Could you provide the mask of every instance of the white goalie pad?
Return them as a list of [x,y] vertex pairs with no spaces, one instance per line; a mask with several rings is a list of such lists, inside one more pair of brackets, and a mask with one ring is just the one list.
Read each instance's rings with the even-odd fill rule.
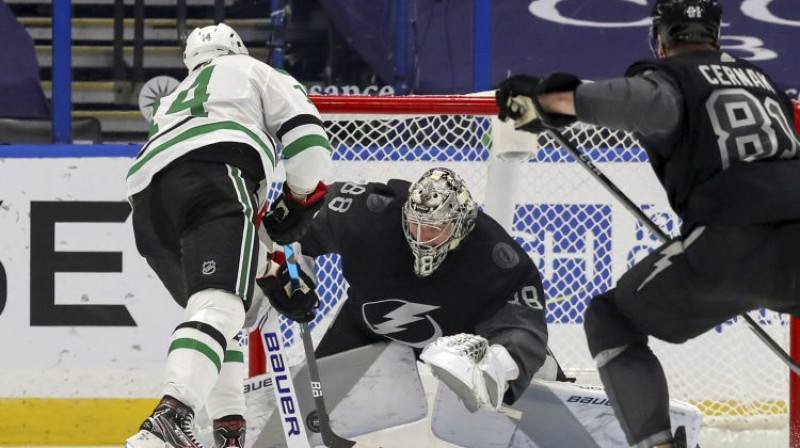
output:
[[[396,343],[378,343],[318,360],[325,401],[331,420],[333,431],[342,437],[349,438],[410,423],[424,418],[428,413],[426,396],[417,370],[415,357],[412,348]],[[288,446],[280,413],[258,407],[252,408],[248,402],[247,416],[248,422],[247,448],[275,448]],[[292,373],[297,406],[310,446],[321,446],[322,442],[316,418],[316,413],[305,364],[292,368]],[[267,415],[268,419],[261,428],[252,428],[249,421],[251,414]]]
[[[483,410],[473,413],[466,409],[451,390],[440,384],[436,395],[431,425],[433,433],[442,440],[466,448],[619,448],[628,447],[623,432],[606,395],[602,388],[569,383],[534,380],[524,394],[513,406],[502,408],[499,413]],[[696,407],[677,400],[670,400],[670,416],[674,430],[679,426],[686,427],[688,447],[696,447],[699,439],[702,414]]]

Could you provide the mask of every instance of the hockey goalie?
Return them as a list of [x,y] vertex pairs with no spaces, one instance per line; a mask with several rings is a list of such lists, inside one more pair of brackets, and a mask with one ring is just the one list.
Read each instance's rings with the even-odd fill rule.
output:
[[[300,260],[302,283],[315,286],[314,257],[338,253],[348,285],[347,295],[317,347],[326,402],[336,434],[351,438],[431,417],[431,429],[438,438],[463,447],[626,447],[623,434],[602,389],[571,384],[548,349],[543,286],[536,266],[520,246],[493,219],[479,210],[462,178],[452,170],[442,167],[429,170],[413,184],[399,179],[363,185],[342,182],[331,185],[324,206],[296,247],[305,255]],[[269,413],[257,407],[248,409],[248,434],[248,446],[262,448],[287,445],[287,437],[302,430],[310,447],[321,443],[305,367],[301,364],[292,370],[294,399],[301,417],[287,415],[285,407],[276,406]],[[275,310],[297,322],[313,321],[317,298],[312,286],[293,293],[282,257],[273,255],[270,275],[257,279],[273,308],[267,312],[276,327]],[[699,410],[685,403],[672,402],[672,421],[687,432],[690,447],[696,444],[701,418]],[[418,366],[440,381],[431,413]],[[284,404],[287,398],[262,392],[264,396]],[[295,430],[284,423],[293,418],[303,426]]]

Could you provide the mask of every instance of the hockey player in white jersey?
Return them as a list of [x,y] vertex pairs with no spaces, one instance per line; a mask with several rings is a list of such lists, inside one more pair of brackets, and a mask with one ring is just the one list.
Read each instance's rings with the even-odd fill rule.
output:
[[182,321],[171,335],[162,400],[135,435],[126,441],[129,448],[199,447],[192,428],[195,413],[205,407],[214,422],[215,447],[244,446],[243,354],[236,336],[243,325],[259,266],[259,251],[264,249],[256,238],[256,222],[281,151],[287,176],[282,192],[264,223],[271,238],[282,245],[299,239],[322,204],[327,187],[322,183],[330,168],[330,146],[318,112],[297,80],[251,57],[235,30],[224,24],[195,29],[187,39],[184,61],[189,73],[175,92],[155,102],[150,136],[127,174],[127,193],[133,209],[133,225],[137,247],[179,305],[186,308]]

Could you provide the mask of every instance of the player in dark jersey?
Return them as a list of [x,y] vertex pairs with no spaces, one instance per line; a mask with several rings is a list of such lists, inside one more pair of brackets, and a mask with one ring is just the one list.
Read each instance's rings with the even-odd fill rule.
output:
[[[334,253],[340,255],[344,277],[349,284],[346,301],[315,352],[322,357],[389,339],[411,346],[432,368],[434,374],[451,387],[472,411],[478,408],[497,409],[503,402],[514,403],[546,361],[548,334],[543,306],[545,302],[540,274],[529,256],[498,223],[478,209],[462,179],[450,169],[436,168],[428,171],[414,184],[401,180],[370,184],[335,183],[331,186],[324,206],[301,241],[303,254],[312,257]],[[313,320],[312,305],[317,300],[312,290],[306,290],[311,297],[305,301],[285,296],[289,279],[282,267],[277,275],[257,280],[278,312],[298,321]],[[551,369],[550,379],[554,379],[557,365],[550,359],[547,369]],[[312,284],[311,276],[303,274],[304,285]]]
[[666,243],[623,275],[614,288],[593,299],[585,314],[585,327],[589,346],[614,409],[630,444],[637,447],[682,447],[680,438],[671,434],[666,380],[659,362],[647,345],[648,334],[673,343],[682,343],[739,314],[763,307],[796,315],[800,309],[800,173],[797,132],[793,129],[791,102],[759,68],[719,49],[721,8],[717,0],[657,0],[653,14],[652,36],[657,59],[636,63],[629,68],[624,78],[582,84],[575,75],[555,74],[541,80],[520,75],[504,81],[496,94],[502,117],[514,119],[517,128],[537,132],[549,127],[560,128],[576,120],[634,133],[644,147],[676,213],[683,220],[682,236]]

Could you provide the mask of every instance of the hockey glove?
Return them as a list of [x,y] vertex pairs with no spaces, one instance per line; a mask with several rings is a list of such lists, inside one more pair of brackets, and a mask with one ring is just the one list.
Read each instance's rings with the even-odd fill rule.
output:
[[262,221],[269,236],[275,243],[282,245],[288,244],[298,241],[305,233],[311,224],[312,220],[323,204],[324,198],[328,188],[324,183],[320,182],[314,191],[304,200],[297,199],[291,193],[288,184],[284,182],[283,191],[273,204],[269,212],[264,216]]
[[555,73],[543,79],[524,75],[516,75],[509,78],[500,84],[496,93],[496,102],[500,110],[499,118],[505,121],[508,117],[514,120],[515,129],[536,133],[541,132],[548,128],[559,129],[570,125],[577,120],[574,116],[548,112],[542,107],[537,98],[538,95],[550,93],[574,91],[582,82],[574,75],[563,73]]
[[487,340],[480,335],[462,334],[442,337],[427,346],[420,355],[420,360],[429,365],[434,376],[447,385],[459,398],[471,413],[480,409],[499,410],[508,384],[519,376],[519,368],[504,346],[496,344],[489,345]]
[[283,252],[274,252],[272,256],[272,266],[267,275],[256,279],[256,283],[262,290],[272,306],[281,314],[296,322],[305,323],[312,321],[315,317],[315,310],[319,305],[319,299],[315,291],[315,281],[312,275],[305,271],[309,270],[302,263],[298,263],[300,279],[300,285],[298,289],[293,288]]
[[540,82],[539,78],[525,75],[515,75],[500,83],[495,94],[496,103],[499,109],[498,118],[504,121],[509,119],[513,120],[515,129],[535,133],[543,132],[545,128],[543,123],[539,118],[536,107],[533,101],[537,87]]

